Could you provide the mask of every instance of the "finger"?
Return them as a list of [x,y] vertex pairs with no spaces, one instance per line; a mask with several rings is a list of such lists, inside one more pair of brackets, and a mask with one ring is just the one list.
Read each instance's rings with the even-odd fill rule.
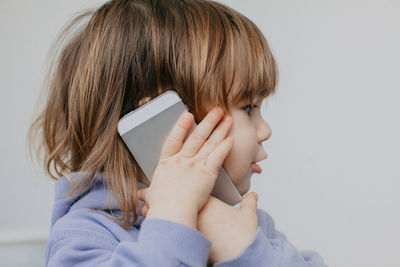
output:
[[148,189],[149,188],[142,188],[137,191],[138,192],[138,196],[139,200],[141,200],[145,202],[147,202],[146,200]]
[[142,209],[142,213],[144,217],[147,217],[147,214],[149,210],[149,206],[147,204],[143,206]]
[[252,193],[248,193],[242,200],[240,204],[240,210],[248,210],[253,212],[256,213],[257,209],[258,196],[256,192],[250,192]]
[[206,168],[207,168],[212,172],[216,174],[218,174],[219,170],[221,167],[226,157],[232,148],[233,146],[233,138],[231,137],[227,137],[224,141],[217,146],[216,149],[211,152],[205,163]]
[[231,116],[225,116],[221,122],[219,123],[217,127],[212,133],[198,153],[198,156],[202,158],[206,158],[211,152],[213,150],[221,143],[229,132],[232,126],[233,121]]
[[160,156],[160,160],[171,156],[178,152],[181,148],[183,144],[184,139],[188,131],[191,127],[194,121],[194,118],[192,114],[186,111],[184,111],[172,129],[163,145]]
[[183,145],[181,152],[182,156],[190,157],[197,153],[209,136],[214,129],[217,124],[221,119],[223,115],[223,110],[218,107],[213,109],[208,113],[206,117],[201,121],[189,136]]

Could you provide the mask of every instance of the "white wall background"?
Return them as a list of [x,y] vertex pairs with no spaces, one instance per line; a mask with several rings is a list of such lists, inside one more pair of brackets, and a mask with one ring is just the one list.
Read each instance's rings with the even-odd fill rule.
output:
[[[400,118],[400,50],[400,1],[392,0],[359,1],[278,0],[256,1],[224,0],[223,2],[245,14],[263,31],[278,62],[280,73],[278,92],[266,102],[264,116],[271,126],[273,134],[264,146],[270,158],[262,162],[263,174],[254,176],[252,189],[260,194],[259,206],[273,215],[277,226],[299,250],[310,249],[318,251],[330,266],[357,267],[400,266],[398,255],[400,235],[400,195],[397,191],[400,187]],[[1,135],[0,144],[0,260],[0,266],[43,266],[44,248],[47,236],[53,199],[53,182],[33,170],[26,155],[26,133],[34,104],[43,78],[45,57],[51,43],[62,26],[78,10],[101,5],[105,1],[58,0],[14,1],[0,0],[0,83],[1,87],[0,110]]]

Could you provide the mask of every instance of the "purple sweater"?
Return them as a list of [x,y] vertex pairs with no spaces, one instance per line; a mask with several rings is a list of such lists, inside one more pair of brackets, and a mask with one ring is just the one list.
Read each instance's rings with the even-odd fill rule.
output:
[[[102,214],[112,214],[120,215],[116,201],[112,198],[111,203],[107,204],[109,193],[104,186],[101,175],[96,175],[94,185],[86,192],[70,197],[62,197],[71,190],[70,184],[65,177],[60,178],[55,187],[55,200],[52,218],[50,235],[46,253],[46,266],[116,266],[120,267],[129,266],[139,266],[143,267],[152,266],[206,266],[211,243],[202,233],[185,225],[161,219],[145,219],[141,213],[141,206],[138,204],[139,219],[132,228],[124,229],[115,222]],[[275,230],[274,222],[270,215],[258,208],[257,212],[259,223],[259,227],[252,241],[238,257],[214,264],[215,267],[233,266],[288,266],[292,267],[309,266],[326,266],[322,258],[318,253],[311,251],[297,251],[295,247],[287,241],[285,235]],[[74,173],[69,176],[73,180],[78,176]],[[101,210],[100,214],[86,209]],[[139,188],[144,186],[140,184]]]

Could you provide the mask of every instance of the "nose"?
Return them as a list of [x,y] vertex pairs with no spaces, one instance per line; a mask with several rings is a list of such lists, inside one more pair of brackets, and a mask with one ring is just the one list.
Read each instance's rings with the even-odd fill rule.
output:
[[267,122],[262,119],[261,119],[259,124],[258,125],[257,133],[258,137],[258,143],[261,143],[267,140],[271,137],[272,133],[271,127],[270,126]]

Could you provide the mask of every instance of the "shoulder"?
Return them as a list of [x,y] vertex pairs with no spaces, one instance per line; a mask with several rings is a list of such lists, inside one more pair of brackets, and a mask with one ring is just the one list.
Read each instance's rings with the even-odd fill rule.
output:
[[282,239],[286,240],[286,236],[282,233],[277,230],[275,224],[275,222],[271,215],[269,214],[265,211],[261,209],[257,209],[258,223],[259,226],[267,237],[270,239]]
[[106,217],[104,212],[99,212],[82,209],[78,209],[69,212],[57,221],[51,228],[46,251],[46,264],[57,265],[62,262],[67,263],[64,265],[73,265],[70,261],[85,255],[89,250],[91,255],[96,255],[89,260],[96,260],[101,258],[112,252],[122,241],[129,241],[133,240],[132,236],[116,222]]
[[129,240],[131,237],[126,230],[119,226],[117,222],[106,217],[104,212],[98,212],[86,209],[77,209],[68,213],[57,221],[50,230],[49,245],[58,241],[65,239],[97,240],[101,243],[107,244],[111,247],[115,247],[120,241]]

